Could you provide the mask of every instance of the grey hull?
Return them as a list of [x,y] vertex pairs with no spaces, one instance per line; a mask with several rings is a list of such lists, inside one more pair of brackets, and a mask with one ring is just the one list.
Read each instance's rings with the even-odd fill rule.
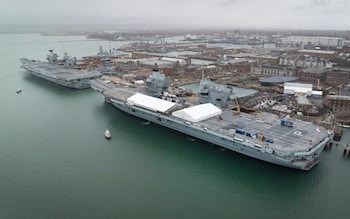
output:
[[[149,96],[153,94],[141,87],[125,85],[121,84],[116,86],[112,83],[97,79],[90,81],[91,87],[102,94],[107,102],[124,112],[159,125],[230,150],[247,156],[278,165],[301,170],[309,170],[319,162],[321,153],[326,144],[329,143],[332,137],[332,133],[323,128],[311,123],[299,120],[292,120],[291,125],[286,125],[286,121],[273,114],[261,112],[253,115],[242,113],[237,114],[232,112],[230,107],[221,108],[221,113],[210,116],[200,120],[194,120],[187,117],[180,116],[177,112],[187,108],[181,101],[168,111],[164,112],[155,106],[141,105],[142,99],[135,101],[134,96],[140,96],[140,93]],[[143,100],[148,99],[142,96]],[[190,100],[184,100],[185,103]]]
[[[119,101],[111,100],[112,101],[107,101],[120,110],[131,115],[135,116],[154,123],[185,134],[208,142],[213,144],[236,152],[242,154],[264,161],[286,167],[291,168],[303,170],[308,170],[318,163],[319,159],[317,158],[312,161],[308,162],[299,162],[292,159],[286,159],[267,152],[260,148],[251,147],[241,143],[233,138],[208,130],[203,129],[199,127],[194,124],[186,122],[173,118],[132,106],[128,106],[128,104]],[[328,136],[321,142],[316,147],[314,153],[319,155],[329,140]]]
[[37,61],[30,60],[25,58],[21,58],[20,60],[22,64],[22,68],[29,72],[32,75],[47,81],[64,87],[76,89],[83,89],[90,88],[89,81],[93,79],[100,78],[101,74],[97,72],[88,71],[84,70],[78,70],[71,67],[66,67],[55,64],[45,62]]

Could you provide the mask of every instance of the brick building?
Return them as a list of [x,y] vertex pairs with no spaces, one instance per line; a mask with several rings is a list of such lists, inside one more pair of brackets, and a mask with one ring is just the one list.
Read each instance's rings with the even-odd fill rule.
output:
[[328,95],[324,98],[323,103],[323,104],[327,106],[333,110],[334,111],[350,111],[350,96],[329,95]]
[[[218,67],[214,65],[208,65],[210,66],[205,66],[203,67],[204,75],[205,77],[215,75],[219,73],[220,71],[221,73],[221,71],[220,67]],[[202,68],[197,68],[194,73],[194,75],[198,76],[198,78],[201,78],[202,72]]]
[[267,64],[260,65],[258,64],[253,64],[251,67],[251,71],[249,71],[253,74],[261,74],[269,76],[294,76],[295,74],[296,69],[294,67],[277,65]]
[[162,69],[162,73],[166,76],[178,76],[179,74],[177,70],[177,68],[173,67],[166,67]]
[[249,73],[251,70],[251,65],[253,65],[249,62],[243,62],[239,63],[228,63],[224,65],[219,65],[222,71],[232,72],[239,73]]
[[260,64],[265,64],[267,63],[275,65],[279,64],[279,57],[273,56],[260,56],[256,55],[258,56],[251,56],[249,57],[250,59],[255,61]]
[[328,58],[332,58],[338,53],[335,51],[317,50],[305,49],[304,49],[302,50],[298,50],[298,54],[302,55],[319,56],[317,57]]
[[141,52],[132,52],[131,58],[134,59],[138,59],[153,58],[159,58],[164,57],[158,54],[151,53]]
[[305,69],[297,68],[296,75],[299,79],[299,80],[304,81],[310,82],[315,84],[319,82],[317,81],[320,80],[320,82],[324,82],[326,77],[326,72],[330,71],[324,68],[309,68]]
[[345,72],[340,70],[334,70],[334,71],[326,73],[325,78],[325,83],[332,85],[344,85],[349,83],[349,72]]
[[306,97],[307,96],[297,96],[297,101],[298,111],[300,111],[307,115],[308,115],[311,109],[313,109],[314,105],[311,103],[310,102]]

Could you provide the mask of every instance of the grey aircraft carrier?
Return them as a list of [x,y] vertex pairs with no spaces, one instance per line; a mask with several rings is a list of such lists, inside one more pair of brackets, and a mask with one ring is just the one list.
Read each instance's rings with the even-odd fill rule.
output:
[[[226,97],[230,93],[222,89],[215,89],[203,78],[200,85],[199,97],[180,98],[165,92],[160,95],[166,86],[159,85],[165,78],[157,72],[153,74],[146,82],[146,86],[116,84],[99,79],[91,81],[91,88],[103,94],[106,102],[127,113],[151,122],[186,134],[236,152],[264,161],[283,166],[303,170],[309,170],[318,163],[323,149],[332,137],[332,133],[323,128],[308,122],[286,118],[280,118],[276,115],[264,112],[252,115],[233,110],[231,106],[227,106]],[[216,95],[209,95],[209,92],[216,92]]]
[[33,75],[35,76],[54,83],[65,87],[77,89],[90,88],[89,80],[98,78],[102,75],[99,72],[95,71],[82,70],[74,69],[73,65],[74,66],[77,59],[69,57],[66,52],[60,65],[58,63],[58,58],[57,54],[52,51],[54,50],[49,50],[50,53],[47,56],[47,61],[30,60],[26,58],[21,58],[20,60],[22,64],[21,67],[25,69]]

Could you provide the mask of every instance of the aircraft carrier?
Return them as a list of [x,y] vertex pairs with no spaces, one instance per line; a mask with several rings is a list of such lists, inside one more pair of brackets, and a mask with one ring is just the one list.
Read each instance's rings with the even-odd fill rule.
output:
[[[316,165],[319,161],[322,150],[332,137],[332,133],[321,127],[308,122],[293,119],[288,117],[284,118],[280,118],[273,114],[263,112],[253,115],[244,113],[237,110],[232,110],[233,106],[227,106],[226,98],[221,95],[230,93],[224,90],[215,89],[216,94],[209,98],[209,92],[214,88],[208,86],[206,79],[202,79],[198,96],[205,95],[205,97],[192,97],[188,98],[176,97],[166,92],[154,92],[155,88],[147,89],[147,87],[154,87],[154,83],[147,83],[147,86],[126,85],[120,84],[116,85],[110,81],[106,81],[99,79],[91,81],[91,88],[101,93],[105,97],[105,101],[111,104],[122,111],[132,115],[154,123],[208,142],[213,144],[260,160],[287,167],[303,170],[309,170]],[[151,77],[155,81],[160,81],[164,79],[159,73],[154,73]],[[207,99],[206,104],[202,101]],[[158,86],[160,90],[162,86]]]
[[25,69],[29,72],[34,76],[38,77],[53,83],[66,87],[70,88],[79,89],[90,88],[89,80],[98,78],[102,75],[99,72],[95,71],[82,70],[74,69],[76,59],[69,57],[66,52],[61,63],[62,64],[58,64],[58,58],[57,54],[52,51],[54,50],[49,50],[50,53],[47,56],[47,62],[34,60],[30,60],[26,58],[21,58],[20,60],[22,64],[21,67]]

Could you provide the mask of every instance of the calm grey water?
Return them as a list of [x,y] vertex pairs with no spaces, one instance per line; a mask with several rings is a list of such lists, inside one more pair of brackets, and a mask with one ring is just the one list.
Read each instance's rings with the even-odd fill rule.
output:
[[[0,218],[294,218],[348,218],[350,170],[350,157],[343,157],[341,145],[323,153],[321,162],[309,172],[301,172],[269,164],[231,152],[222,150],[200,141],[189,141],[186,136],[154,125],[144,125],[141,120],[125,115],[103,101],[103,97],[92,90],[72,90],[50,84],[26,74],[20,67],[19,57],[45,59],[48,49],[55,49],[62,57],[63,45],[70,55],[78,57],[96,53],[100,44],[105,48],[118,46],[115,42],[86,41],[80,36],[45,36],[24,34],[22,35],[0,35],[0,88]],[[109,128],[113,136],[112,141],[107,141],[103,135],[105,128]],[[342,139],[348,143],[350,139],[348,129]],[[17,87],[23,88],[22,93],[16,94]]]

